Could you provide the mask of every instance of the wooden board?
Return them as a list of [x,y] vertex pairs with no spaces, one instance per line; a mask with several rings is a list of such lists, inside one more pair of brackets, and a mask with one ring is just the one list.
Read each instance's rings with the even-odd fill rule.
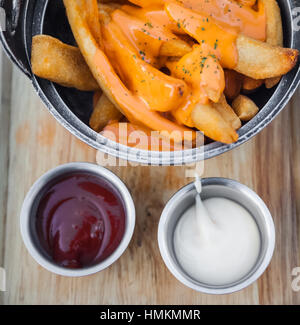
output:
[[85,278],[66,278],[54,275],[40,267],[27,252],[21,240],[19,229],[19,213],[25,195],[32,183],[46,171],[60,164],[73,161],[96,161],[96,151],[78,140],[57,123],[44,107],[28,80],[16,68],[13,68],[11,101],[2,106],[0,123],[1,141],[0,173],[1,177],[0,200],[0,246],[0,263],[5,267],[7,274],[7,291],[0,294],[0,303],[9,304],[300,304],[300,292],[293,292],[291,286],[293,268],[300,265],[300,244],[299,240],[300,222],[300,112],[298,107],[300,99],[300,92],[293,98],[289,105],[274,122],[253,139],[240,147],[219,157],[206,161],[204,176],[220,176],[236,179],[254,189],[263,199],[269,207],[275,221],[277,234],[275,253],[270,266],[264,274],[257,282],[241,292],[223,296],[215,296],[198,293],[179,283],[170,273],[161,259],[157,242],[157,226],[163,208],[170,196],[189,181],[184,176],[185,167],[120,167],[110,168],[125,182],[132,193],[136,205],[137,221],[134,236],[128,249],[114,265],[102,272]]

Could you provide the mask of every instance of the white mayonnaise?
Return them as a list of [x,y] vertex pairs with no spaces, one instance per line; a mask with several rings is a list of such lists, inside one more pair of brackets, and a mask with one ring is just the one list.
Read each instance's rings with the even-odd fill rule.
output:
[[[179,220],[174,233],[174,247],[176,256],[178,261],[186,272],[193,278],[198,281],[211,285],[224,285],[237,281],[247,274],[255,264],[259,254],[260,246],[260,236],[258,228],[253,218],[245,208],[238,204],[228,199],[216,197],[201,201],[200,195],[196,195],[196,204],[187,210]],[[198,183],[198,193],[201,189]]]

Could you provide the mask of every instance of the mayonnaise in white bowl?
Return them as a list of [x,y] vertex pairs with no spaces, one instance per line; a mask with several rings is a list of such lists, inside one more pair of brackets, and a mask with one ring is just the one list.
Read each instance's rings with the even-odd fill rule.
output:
[[201,282],[214,285],[223,285],[234,282],[243,278],[253,268],[259,255],[260,247],[260,236],[258,228],[253,218],[247,210],[237,203],[225,198],[216,197],[207,199],[203,203],[208,212],[209,216],[199,207],[200,203],[200,196],[196,195],[196,204],[189,208],[180,218],[175,229],[174,236],[174,249],[176,257],[184,270],[193,278]]

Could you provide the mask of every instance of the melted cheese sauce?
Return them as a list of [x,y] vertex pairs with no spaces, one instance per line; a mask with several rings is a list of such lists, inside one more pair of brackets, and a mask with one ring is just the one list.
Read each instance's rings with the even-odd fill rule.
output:
[[[261,40],[265,40],[266,34],[266,19],[263,4],[259,0],[257,8],[253,9],[251,0],[234,1],[230,0],[150,0],[130,0],[140,7],[125,5],[113,11],[110,16],[110,22],[102,23],[103,45],[104,53],[96,52],[95,59],[97,66],[103,67],[101,73],[105,72],[105,78],[112,91],[112,96],[119,105],[130,122],[138,124],[142,121],[146,121],[145,125],[154,130],[178,131],[182,134],[189,129],[182,126],[194,127],[191,117],[191,113],[196,103],[206,103],[210,100],[215,101],[206,93],[206,86],[209,85],[209,89],[216,90],[215,99],[219,99],[219,93],[224,90],[224,77],[223,68],[234,68],[238,58],[236,46],[236,39],[239,33]],[[172,41],[179,42],[188,54],[181,57],[177,65],[167,62],[168,57],[160,55],[160,51],[163,45]],[[187,34],[199,43],[192,48],[183,35]],[[160,112],[170,112],[179,125],[165,118]],[[171,70],[171,76],[161,73],[159,69],[166,66]],[[199,52],[204,53],[198,58]]]
[[153,17],[157,19],[158,18],[166,24],[168,24],[164,11],[157,8],[163,8],[164,4],[176,3],[193,10],[201,13],[208,17],[212,17],[216,20],[227,24],[238,29],[238,31],[249,37],[263,41],[266,39],[266,18],[263,3],[259,0],[257,10],[252,9],[253,1],[251,0],[236,1],[232,0],[155,0],[131,0],[129,1],[143,8],[145,16],[149,18]]
[[228,68],[234,68],[237,63],[237,52],[236,45],[237,31],[232,28],[228,24],[217,22],[213,19],[205,15],[196,13],[192,10],[188,9],[176,4],[171,3],[166,5],[165,9],[170,17],[177,22],[178,26],[184,30],[188,34],[197,40],[201,44],[207,44],[211,50],[219,59],[223,67]]

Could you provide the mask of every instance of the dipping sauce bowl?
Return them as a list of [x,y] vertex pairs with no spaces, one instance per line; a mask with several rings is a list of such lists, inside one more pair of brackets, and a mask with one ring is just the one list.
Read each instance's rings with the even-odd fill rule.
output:
[[101,271],[116,261],[126,249],[132,237],[135,225],[135,207],[129,191],[120,179],[110,171],[100,166],[88,163],[70,163],[51,170],[39,178],[29,191],[24,201],[21,212],[20,221],[21,232],[24,243],[32,257],[42,266],[48,270],[59,275],[75,277],[89,275]]
[[158,231],[158,242],[161,255],[166,265],[172,274],[181,282],[187,286],[197,291],[210,294],[226,294],[238,291],[248,286],[257,280],[263,273],[271,261],[275,246],[275,229],[272,217],[268,209],[263,201],[256,193],[246,186],[236,181],[223,178],[207,178],[202,180],[202,190],[201,197],[203,201],[209,198],[213,198],[217,197],[229,199],[239,204],[247,210],[254,219],[259,229],[261,245],[259,255],[254,266],[244,277],[232,283],[224,285],[213,285],[200,282],[191,277],[182,267],[177,260],[174,248],[174,232],[177,224],[183,213],[195,203],[196,190],[193,182],[179,190],[169,201],[163,211],[160,219]]

